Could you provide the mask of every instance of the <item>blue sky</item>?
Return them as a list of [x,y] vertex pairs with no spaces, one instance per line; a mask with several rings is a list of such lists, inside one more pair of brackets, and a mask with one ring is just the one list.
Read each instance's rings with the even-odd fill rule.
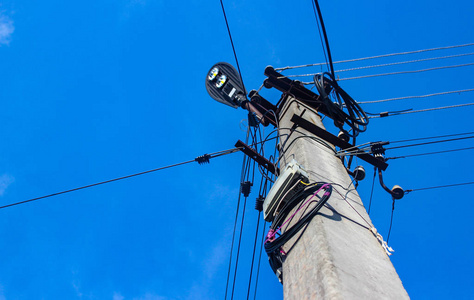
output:
[[[219,1],[46,1],[5,0],[0,5],[0,124],[0,205],[15,202],[195,158],[202,154],[232,148],[236,141],[246,136],[240,120],[247,118],[244,111],[231,109],[210,99],[204,87],[205,74],[214,63],[224,61],[235,64]],[[231,238],[237,200],[242,153],[214,159],[209,165],[191,164],[35,202],[0,210],[0,299],[222,299],[224,295]],[[472,209],[471,185],[457,188],[414,192],[397,202],[390,244],[396,250],[391,259],[412,299],[468,299],[473,266],[471,232],[473,228],[468,211]],[[474,42],[473,21],[474,4],[470,1],[445,2],[441,1],[320,1],[334,61],[360,57],[469,43]],[[310,1],[241,1],[224,1],[246,88],[258,89],[265,78],[263,71],[268,64],[277,67],[324,62],[324,58]],[[473,88],[473,66],[414,74],[344,81],[340,84],[356,100],[365,101]],[[374,119],[358,141],[394,140],[473,131],[470,119],[474,108],[455,109]],[[473,181],[471,151],[391,161],[384,178],[389,186],[398,184],[407,189]],[[248,205],[234,299],[245,298],[257,213],[253,208],[256,194],[252,192]],[[472,92],[453,95],[367,105],[363,107],[370,112],[437,107],[472,102]],[[389,227],[391,198],[376,184],[371,209],[372,222],[385,237]],[[271,271],[266,258],[262,259],[257,298],[282,299],[282,288]],[[345,77],[473,62],[472,55],[460,58],[340,74]],[[344,65],[350,67],[472,52],[474,47]],[[386,156],[393,156],[473,146],[471,140],[449,144],[390,151]],[[360,184],[359,192],[366,205],[370,195],[372,172],[367,164],[368,179]],[[275,104],[280,93],[264,89],[261,94]],[[322,71],[302,68],[301,73]]]

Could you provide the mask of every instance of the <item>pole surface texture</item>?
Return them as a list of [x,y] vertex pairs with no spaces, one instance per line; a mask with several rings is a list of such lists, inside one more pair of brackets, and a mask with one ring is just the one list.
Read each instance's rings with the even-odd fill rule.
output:
[[[286,254],[283,264],[283,287],[285,300],[320,299],[410,299],[401,281],[383,247],[372,231],[371,221],[351,180],[340,159],[334,154],[334,146],[328,144],[324,145],[316,140],[318,138],[301,128],[297,128],[289,135],[290,129],[294,124],[290,120],[294,113],[324,129],[320,116],[313,110],[290,96],[286,96],[279,118],[280,150],[281,170],[294,158],[309,174],[310,182],[322,181],[333,184],[333,193],[324,206],[308,225],[282,247]],[[302,208],[295,217],[296,221],[306,211]]]

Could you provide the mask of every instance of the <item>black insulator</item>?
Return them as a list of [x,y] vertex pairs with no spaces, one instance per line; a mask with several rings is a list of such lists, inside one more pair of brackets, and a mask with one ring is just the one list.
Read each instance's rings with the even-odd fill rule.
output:
[[263,206],[264,200],[265,198],[261,195],[259,195],[256,200],[255,207],[256,210],[259,211],[263,211]]
[[405,191],[398,185],[394,185],[392,189],[392,193],[391,193],[393,198],[397,200],[402,199],[405,193]]
[[346,142],[350,141],[349,140],[349,136],[346,131],[341,130],[338,134],[338,138]]
[[212,157],[208,154],[203,154],[205,155],[199,156],[196,158],[195,157],[195,161],[199,163],[199,164],[208,163],[209,163],[209,159]]
[[358,166],[354,169],[353,174],[353,176],[356,181],[360,181],[364,179],[366,175],[365,168],[364,170],[363,166]]
[[253,127],[257,127],[259,123],[259,121],[258,120],[255,112],[249,112],[248,117],[248,122],[249,126]]
[[251,186],[253,185],[250,181],[246,181],[241,183],[241,191],[244,196],[244,197],[248,197],[251,191]]
[[385,149],[382,142],[371,143],[371,151],[375,157],[383,159],[385,154]]

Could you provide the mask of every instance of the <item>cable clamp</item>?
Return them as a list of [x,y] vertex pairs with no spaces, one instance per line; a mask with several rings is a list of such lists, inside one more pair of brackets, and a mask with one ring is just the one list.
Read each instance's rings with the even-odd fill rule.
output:
[[392,255],[394,251],[390,246],[388,246],[387,242],[384,241],[382,236],[378,233],[376,228],[375,227],[371,227],[370,229],[371,231],[377,239],[385,251],[388,256]]
[[204,154],[204,155],[196,157],[195,160],[197,162],[200,164],[209,163],[209,159],[212,157],[208,154]]

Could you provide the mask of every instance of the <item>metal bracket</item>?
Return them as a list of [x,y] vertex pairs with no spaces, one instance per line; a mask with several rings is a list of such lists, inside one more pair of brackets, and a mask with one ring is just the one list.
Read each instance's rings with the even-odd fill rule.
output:
[[239,148],[242,152],[251,158],[255,161],[261,166],[268,170],[270,172],[278,176],[279,172],[279,168],[277,168],[269,161],[258,153],[252,148],[250,147],[240,140],[239,139],[235,145],[235,147]]
[[[303,86],[301,82],[292,80],[288,78],[274,70],[274,68],[270,66],[267,66],[264,73],[268,78],[264,80],[264,85],[267,89],[273,87],[284,93],[288,93],[317,111],[331,118],[335,117],[330,114],[327,108],[323,103],[318,95]],[[344,120],[338,119],[333,121],[344,122]]]
[[291,121],[306,130],[312,133],[322,139],[334,145],[339,147],[344,150],[345,149],[351,148],[351,151],[357,152],[354,155],[371,164],[379,169],[384,170],[388,167],[387,163],[367,153],[363,153],[357,154],[358,149],[349,143],[342,140],[323,129],[297,115],[292,115]]

